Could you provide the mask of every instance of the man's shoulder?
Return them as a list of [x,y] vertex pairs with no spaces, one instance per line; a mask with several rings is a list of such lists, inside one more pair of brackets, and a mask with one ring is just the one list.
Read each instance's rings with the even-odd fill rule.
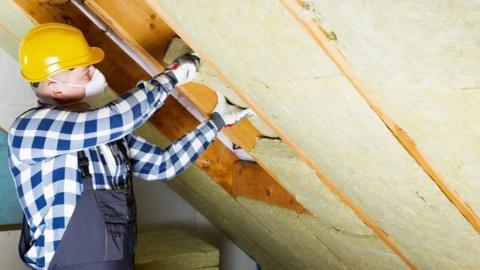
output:
[[31,116],[34,112],[40,108],[41,107],[35,107],[28,109],[21,113],[16,117],[12,123],[9,128],[10,131],[15,128],[18,127],[19,124],[22,119],[26,119],[31,118],[28,116]]
[[37,106],[28,109],[21,113],[16,117],[16,119],[21,118],[27,118],[27,117],[32,115],[33,114],[37,111],[41,110],[45,108],[44,106]]
[[17,136],[19,131],[23,131],[27,129],[28,129],[29,124],[28,124],[30,121],[38,111],[42,109],[42,106],[37,106],[24,111],[17,116],[11,124],[8,130],[8,135],[7,133],[9,146],[12,142],[13,137]]

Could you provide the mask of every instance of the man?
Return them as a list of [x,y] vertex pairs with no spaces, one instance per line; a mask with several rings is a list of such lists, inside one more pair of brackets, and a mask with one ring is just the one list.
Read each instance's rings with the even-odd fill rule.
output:
[[69,25],[53,23],[36,26],[24,36],[20,44],[19,54],[22,76],[31,84],[39,104],[18,117],[9,129],[9,165],[16,184],[19,199],[24,211],[24,222],[19,246],[22,260],[30,267],[36,269],[134,269],[133,260],[136,241],[136,213],[132,182],[132,174],[147,180],[166,180],[174,177],[190,165],[214,140],[221,129],[253,114],[250,110],[234,109],[220,97],[214,112],[209,119],[165,149],[156,146],[131,132],[148,120],[163,103],[175,86],[192,81],[199,65],[199,58],[191,53],[179,58],[162,73],[147,81],[140,81],[135,88],[100,108],[89,108],[88,104],[100,99],[106,88],[105,77],[92,65],[101,61],[104,55],[101,49],[89,46],[79,30]]

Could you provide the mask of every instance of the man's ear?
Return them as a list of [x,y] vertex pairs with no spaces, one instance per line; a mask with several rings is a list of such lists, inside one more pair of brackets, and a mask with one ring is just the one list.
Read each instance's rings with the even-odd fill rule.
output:
[[64,97],[62,90],[59,85],[59,83],[52,81],[47,81],[47,90],[50,97],[56,100],[62,100]]

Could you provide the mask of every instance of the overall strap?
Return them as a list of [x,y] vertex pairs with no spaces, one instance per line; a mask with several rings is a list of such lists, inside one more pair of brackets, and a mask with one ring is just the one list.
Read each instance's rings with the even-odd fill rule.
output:
[[131,162],[129,157],[128,152],[124,144],[123,143],[124,140],[122,139],[118,140],[117,139],[116,143],[119,149],[122,153],[121,157],[123,162],[127,165],[129,172],[130,175],[131,171]]
[[128,154],[128,150],[127,149],[123,143],[124,140],[122,139],[116,141],[117,146],[122,154],[121,156],[122,160],[126,165],[128,169],[128,187],[131,193],[133,194],[133,190],[132,175],[133,174],[131,161]]
[[89,171],[89,161],[83,149],[82,151],[77,152],[78,162],[78,167],[80,170],[83,184],[85,189],[88,190],[93,190],[92,176],[91,175]]

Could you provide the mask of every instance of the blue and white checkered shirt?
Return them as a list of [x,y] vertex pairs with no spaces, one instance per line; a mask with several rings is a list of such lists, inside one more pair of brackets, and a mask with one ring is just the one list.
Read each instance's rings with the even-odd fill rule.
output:
[[122,138],[126,141],[133,168],[134,175],[147,180],[171,179],[190,165],[214,140],[218,131],[216,126],[212,120],[207,120],[165,149],[159,148],[131,132],[141,126],[162,105],[175,85],[168,76],[161,75],[149,80],[139,82],[135,88],[125,93],[102,108],[81,112],[68,111],[51,106],[40,106],[18,117],[10,127],[8,136],[10,169],[15,181],[18,197],[31,229],[32,245],[24,257],[31,267],[39,269],[47,268],[60,242],[82,192],[81,176],[77,163],[77,152],[83,149],[90,161],[89,168],[92,175],[95,189],[114,189],[126,187],[126,171],[115,167],[114,162],[109,165],[105,160],[113,160],[105,157],[108,153],[108,143]]

